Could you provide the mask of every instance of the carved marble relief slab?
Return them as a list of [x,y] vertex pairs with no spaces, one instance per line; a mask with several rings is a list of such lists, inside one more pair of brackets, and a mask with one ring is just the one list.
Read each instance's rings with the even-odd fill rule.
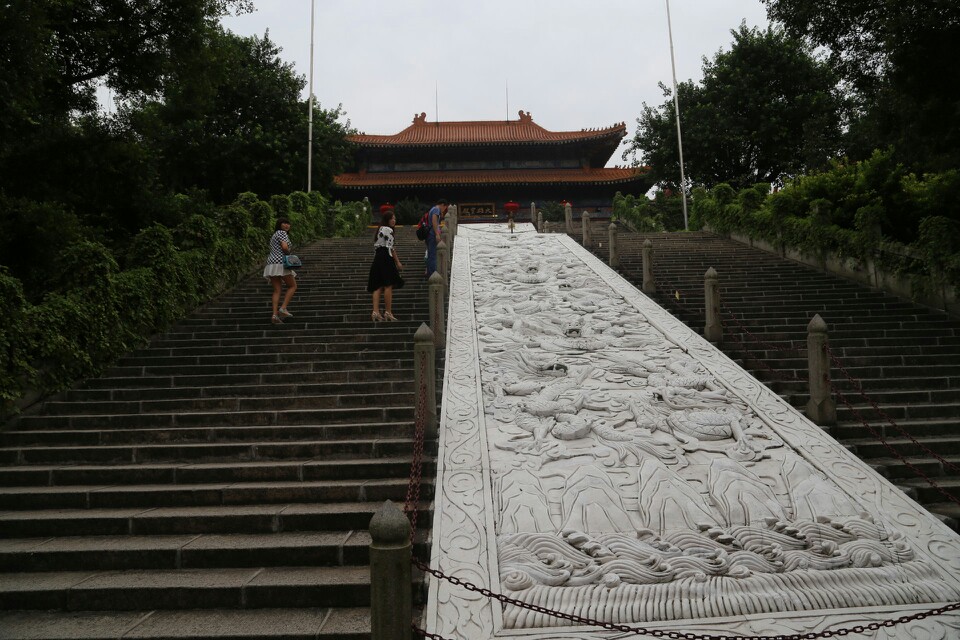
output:
[[[440,570],[528,603],[603,621],[715,633],[786,634],[890,618],[960,600],[960,539],[756,380],[565,235],[537,235],[530,225],[461,225],[452,270],[432,563]],[[604,631],[571,627],[563,620],[485,598],[444,581],[432,580],[425,628],[448,638],[537,637],[602,638]],[[878,632],[873,637],[957,637],[960,617],[952,614]]]

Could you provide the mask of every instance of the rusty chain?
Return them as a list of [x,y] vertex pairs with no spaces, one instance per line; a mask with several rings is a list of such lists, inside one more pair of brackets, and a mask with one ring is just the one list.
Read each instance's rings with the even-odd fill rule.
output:
[[414,429],[415,429],[413,455],[404,508],[411,523],[411,545],[414,541],[419,513],[419,500],[422,476],[422,462],[425,438],[425,418],[428,386],[426,380],[426,366],[427,354],[421,351],[418,355],[421,383],[416,392],[415,420]]
[[960,467],[943,458],[934,451],[919,441],[885,412],[880,408],[876,401],[869,397],[864,390],[862,381],[854,377],[844,366],[842,362],[828,345],[825,345],[826,352],[834,364],[854,386],[859,395],[870,404],[880,417],[882,419],[888,422],[893,426],[904,436],[911,440],[911,442],[923,450],[937,459],[942,465],[956,472],[960,472]]

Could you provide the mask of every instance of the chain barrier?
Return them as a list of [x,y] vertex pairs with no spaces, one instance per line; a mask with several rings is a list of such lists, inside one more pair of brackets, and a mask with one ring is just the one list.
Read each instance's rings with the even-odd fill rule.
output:
[[422,463],[425,438],[426,397],[427,393],[426,372],[426,354],[420,351],[418,355],[421,383],[416,394],[414,447],[404,509],[411,523],[411,530],[410,537],[412,546],[415,539],[419,509],[419,504],[422,475]]
[[[849,400],[846,395],[826,378],[832,390],[840,400],[853,414],[856,419],[899,460],[918,476],[922,478],[952,503],[960,505],[960,499],[954,496],[912,463],[892,445],[887,441],[885,437],[870,424],[866,420],[861,413]],[[853,379],[826,344],[824,349],[834,363],[848,378]],[[941,457],[934,453],[937,458]]]
[[862,381],[854,377],[844,366],[841,360],[836,355],[828,345],[825,345],[826,352],[834,364],[853,385],[858,394],[871,405],[880,417],[882,419],[888,422],[898,430],[902,435],[906,437],[915,445],[938,460],[942,465],[951,470],[960,473],[960,467],[942,457],[924,444],[920,442],[911,434],[880,408],[876,401],[869,397],[864,390]]
[[[560,612],[542,606],[530,604],[473,584],[467,581],[431,568],[415,557],[414,565],[423,571],[453,584],[497,601],[581,625],[601,628],[610,631],[681,640],[814,640],[877,630],[883,627],[891,627],[913,621],[943,614],[960,609],[960,602],[898,618],[872,622],[866,625],[857,625],[853,627],[837,629],[826,629],[819,632],[811,632],[771,636],[723,635],[653,629],[597,620],[577,615]],[[426,632],[414,625],[413,630],[420,635],[435,640],[449,640],[442,636]]]
[[[643,635],[674,640],[814,640],[878,630],[884,627],[892,627],[909,622],[960,610],[960,602],[902,617],[852,627],[786,635],[765,636],[723,635],[651,629],[603,621],[553,610],[542,606],[530,604],[432,568],[425,562],[416,556],[414,551],[411,556],[411,561],[414,566],[425,573],[493,600],[577,624],[635,635]],[[426,382],[417,391],[414,449],[405,503],[405,510],[411,523],[411,543],[415,536],[418,516],[425,431]],[[411,622],[411,629],[414,634],[432,640],[451,640],[438,634],[427,632]],[[426,364],[424,354],[420,354],[420,379],[425,382]],[[867,427],[883,441],[882,437],[864,422]],[[676,289],[676,295],[679,303],[680,290]],[[910,467],[915,468],[898,455]]]

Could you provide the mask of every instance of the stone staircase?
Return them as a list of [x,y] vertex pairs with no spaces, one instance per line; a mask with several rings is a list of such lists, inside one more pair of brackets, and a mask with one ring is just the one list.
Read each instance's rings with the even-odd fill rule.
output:
[[[366,278],[373,251],[371,238],[323,240],[299,252],[305,263],[291,310],[296,316],[279,326],[269,323],[270,287],[256,274],[117,363],[110,371],[50,400],[0,433],[0,638],[369,638],[368,522],[385,499],[405,502],[413,441],[413,335],[428,315],[427,287],[421,275],[423,246],[409,228],[398,231],[398,250],[408,269],[407,287],[395,293],[395,323],[371,323]],[[434,462],[429,455],[425,462],[417,552],[426,556]],[[421,577],[415,577],[415,606],[422,605]]]
[[[828,323],[830,347],[877,407],[857,393],[856,386],[836,367],[830,372],[833,383],[849,400],[850,408],[837,398],[838,425],[830,429],[834,437],[955,529],[960,518],[960,506],[954,501],[960,497],[960,319],[709,233],[640,234],[621,231],[618,235],[619,271],[639,288],[642,284],[642,243],[648,237],[654,245],[654,274],[659,288],[654,299],[700,333],[704,324],[704,272],[712,266],[719,274],[724,332],[723,350],[801,411],[808,399],[806,338],[808,321],[817,313]],[[592,225],[592,251],[607,262],[609,245],[607,222]],[[891,447],[941,488],[932,485],[891,452]],[[858,420],[857,412],[889,443],[887,447]]]

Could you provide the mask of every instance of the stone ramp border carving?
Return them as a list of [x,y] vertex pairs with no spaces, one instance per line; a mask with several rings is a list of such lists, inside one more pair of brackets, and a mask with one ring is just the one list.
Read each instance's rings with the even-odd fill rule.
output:
[[[547,586],[514,592],[501,584],[495,530],[495,503],[484,410],[471,255],[476,243],[510,241],[485,234],[506,225],[461,226],[452,267],[443,409],[440,428],[440,442],[432,566],[448,574],[526,601],[593,618],[607,597],[624,597],[622,590],[610,591],[599,585],[565,588],[596,592],[573,610]],[[901,531],[927,565],[915,578],[939,582],[955,595],[960,587],[960,540],[948,528],[921,509],[742,369],[567,236],[547,235],[552,239],[646,318],[649,323],[721,381],[770,425],[782,440],[883,519],[879,524]],[[716,615],[726,610],[675,597],[683,590],[679,580],[669,585],[631,585],[635,604],[619,622],[649,624],[657,620],[657,628],[730,634],[773,635],[840,627],[867,620],[881,620],[932,608],[937,592],[917,597],[917,603],[871,608],[871,589],[850,589],[849,608],[812,611],[802,610],[815,602],[790,601],[761,603],[749,617]],[[487,638],[519,635],[532,638],[596,638],[606,632],[580,628],[549,629],[563,621],[501,604],[443,581],[432,580],[425,630],[449,638]],[[952,614],[879,631],[875,638],[960,637],[960,616]],[[645,591],[673,588],[674,599],[654,598],[660,608],[678,607],[677,612],[643,611]],[[531,225],[518,225],[516,238],[530,237]],[[777,574],[774,580],[789,583],[803,574]],[[833,572],[839,589],[843,589],[842,573]],[[706,588],[702,582],[694,585],[692,594]]]

